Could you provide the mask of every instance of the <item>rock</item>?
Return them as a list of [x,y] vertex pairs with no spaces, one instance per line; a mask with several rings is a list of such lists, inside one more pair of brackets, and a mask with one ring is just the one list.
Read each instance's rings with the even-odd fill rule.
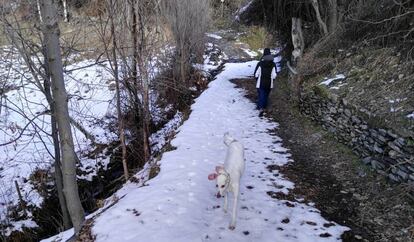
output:
[[378,132],[376,130],[372,129],[369,130],[371,136],[375,138],[376,137],[378,136]]
[[398,138],[398,134],[397,136],[393,131],[389,130],[388,129],[387,134],[394,139],[397,139]]
[[356,240],[362,240],[363,238],[363,237],[359,235],[356,235],[354,236]]
[[393,142],[389,142],[387,143],[389,147],[399,153],[402,153],[400,148]]
[[404,138],[399,138],[395,140],[394,139],[394,144],[401,148],[402,147],[406,144],[406,142]]
[[400,183],[399,182],[401,181],[399,177],[393,174],[388,174],[388,178],[393,181],[396,182]]
[[379,129],[378,131],[382,136],[386,136],[387,135],[387,131],[383,129]]
[[375,143],[373,149],[374,151],[380,154],[383,154],[384,152],[384,150],[383,149],[379,147],[377,143]]
[[361,121],[357,116],[352,116],[351,119],[353,123],[358,125],[359,123],[360,125]]
[[414,167],[411,163],[411,165],[406,165],[406,167],[410,172],[411,174],[412,172],[414,177]]
[[372,157],[368,156],[369,157],[366,157],[362,160],[363,164],[368,165],[371,163]]
[[396,158],[398,156],[398,152],[397,152],[394,150],[390,150],[388,153],[388,155],[392,158]]
[[360,125],[360,128],[363,130],[367,130],[368,128],[368,126],[366,125]]
[[383,136],[382,135],[378,135],[376,138],[376,141],[382,145],[383,145],[389,140],[387,139]]
[[333,107],[332,106],[329,110],[330,113],[335,114],[337,113],[337,109]]
[[352,114],[350,110],[349,109],[345,109],[344,112],[347,117],[351,117]]
[[372,159],[374,160],[371,160],[371,165],[374,169],[379,170],[383,170],[385,167],[385,165],[376,160]]
[[410,174],[408,174],[405,172],[397,168],[393,168],[392,171],[392,173],[398,176],[403,180],[407,180],[409,175]]

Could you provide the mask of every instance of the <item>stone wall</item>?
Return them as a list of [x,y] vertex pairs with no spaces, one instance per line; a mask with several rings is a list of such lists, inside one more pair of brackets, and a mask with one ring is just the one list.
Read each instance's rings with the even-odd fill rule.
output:
[[406,182],[414,184],[414,141],[413,136],[408,136],[404,137],[396,133],[393,129],[381,126],[372,121],[372,117],[367,116],[367,111],[362,108],[360,109],[354,106],[350,105],[348,101],[337,96],[328,94],[318,87],[316,87],[311,91],[301,94],[300,104],[301,112],[320,124],[334,135],[337,140],[350,146],[356,154],[360,156],[364,164],[372,166],[378,172],[387,176],[391,180],[397,182]]

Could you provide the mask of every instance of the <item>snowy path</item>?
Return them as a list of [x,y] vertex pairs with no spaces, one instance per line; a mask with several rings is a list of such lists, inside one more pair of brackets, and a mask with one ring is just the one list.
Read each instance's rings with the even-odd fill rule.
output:
[[[292,188],[293,184],[277,173],[271,173],[265,168],[271,164],[284,165],[289,161],[289,156],[281,145],[281,139],[269,134],[268,130],[275,128],[277,124],[258,117],[258,113],[254,108],[254,104],[244,98],[242,91],[235,88],[229,79],[251,75],[256,62],[234,64],[227,64],[225,69],[201,96],[196,100],[189,118],[183,125],[172,143],[177,149],[164,154],[161,162],[161,171],[159,175],[140,188],[133,184],[129,184],[119,191],[118,196],[125,195],[119,202],[96,218],[92,231],[96,236],[96,241],[120,242],[135,241],[155,242],[236,241],[337,241],[346,228],[329,222],[322,218],[318,210],[309,205],[273,199],[265,193],[269,191],[278,191],[287,192],[287,188]],[[242,180],[240,205],[236,229],[232,231],[227,229],[231,214],[225,214],[222,210],[222,199],[215,198],[215,184],[207,180],[207,176],[217,164],[222,162],[226,151],[221,136],[227,131],[244,143],[246,150],[246,171]]]

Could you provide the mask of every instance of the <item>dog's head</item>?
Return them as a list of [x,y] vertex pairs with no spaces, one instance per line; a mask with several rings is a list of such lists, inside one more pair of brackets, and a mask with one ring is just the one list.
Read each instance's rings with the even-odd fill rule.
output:
[[216,180],[216,186],[218,189],[217,198],[219,198],[222,196],[224,196],[224,194],[227,190],[230,182],[230,177],[228,173],[225,170],[223,166],[216,166],[216,173],[213,173],[208,176],[208,179],[211,180]]

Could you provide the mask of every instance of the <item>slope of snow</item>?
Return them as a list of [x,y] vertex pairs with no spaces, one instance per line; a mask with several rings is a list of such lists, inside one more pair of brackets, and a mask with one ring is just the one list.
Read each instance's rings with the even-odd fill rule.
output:
[[[179,132],[171,144],[177,148],[164,154],[160,162],[161,173],[141,187],[130,182],[114,195],[122,199],[96,218],[92,231],[98,241],[133,241],[160,242],[175,241],[179,242],[210,241],[285,241],[338,241],[340,236],[347,228],[325,220],[321,216],[319,211],[309,204],[273,199],[266,194],[269,191],[286,193],[295,185],[276,171],[272,173],[265,168],[269,165],[284,165],[292,161],[286,149],[281,146],[281,139],[268,133],[277,127],[276,123],[258,117],[258,111],[254,110],[255,105],[245,98],[242,91],[236,88],[229,80],[234,78],[250,76],[257,62],[237,63],[226,64],[225,69],[198,99],[192,107],[192,112],[188,120],[179,128]],[[222,199],[215,198],[215,184],[207,180],[207,175],[213,171],[216,165],[222,163],[225,156],[226,148],[222,141],[223,134],[227,131],[244,143],[246,154],[246,170],[241,182],[241,192],[237,225],[234,231],[227,229],[231,214],[225,214],[222,210]],[[229,204],[230,208],[233,200],[230,196]]]
[[[34,223],[30,219],[20,222],[7,220],[8,207],[18,205],[18,196],[14,185],[14,181],[18,182],[23,198],[29,205],[40,206],[43,200],[28,178],[37,169],[49,170],[53,163],[53,143],[49,135],[51,131],[50,124],[50,115],[45,112],[50,109],[44,95],[36,86],[34,80],[27,67],[13,48],[5,48],[1,50],[0,63],[0,78],[7,81],[6,85],[16,87],[1,96],[0,127],[0,144],[10,142],[10,144],[0,146],[0,222],[13,225],[7,230],[7,234],[14,230],[19,230],[23,227],[35,227]],[[91,134],[95,137],[97,143],[106,143],[116,138],[115,134],[109,133],[107,127],[115,109],[111,107],[114,95],[114,91],[109,90],[110,73],[105,65],[93,65],[94,61],[85,61],[68,66],[67,70],[72,70],[65,75],[66,86],[69,97],[69,105],[71,117]],[[105,167],[110,158],[100,157],[93,159],[82,156],[91,149],[91,141],[87,139],[83,133],[74,127],[73,134],[75,141],[75,148],[81,160],[81,168],[85,173],[78,178],[85,179],[91,179],[99,167]]]

